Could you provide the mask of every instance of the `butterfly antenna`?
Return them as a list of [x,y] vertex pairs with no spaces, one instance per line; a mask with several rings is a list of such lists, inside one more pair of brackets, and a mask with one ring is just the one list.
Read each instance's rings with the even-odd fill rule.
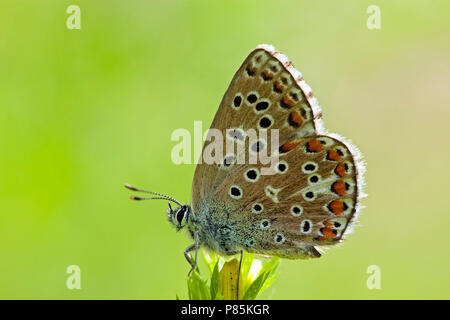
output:
[[162,199],[171,201],[181,206],[184,205],[175,199],[167,195],[161,193],[150,191],[145,190],[134,187],[129,184],[125,184],[125,187],[133,191],[149,193],[152,194],[160,196],[158,197],[141,197],[131,196],[130,199],[135,200],[143,200],[158,199]]
[[159,199],[168,200],[167,198],[163,197],[144,197],[130,196],[130,199],[135,200],[144,200]]

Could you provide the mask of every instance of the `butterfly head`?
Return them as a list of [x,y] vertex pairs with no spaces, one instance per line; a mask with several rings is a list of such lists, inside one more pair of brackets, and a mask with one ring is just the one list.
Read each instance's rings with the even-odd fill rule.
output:
[[[169,196],[164,194],[151,191],[148,191],[136,188],[128,184],[125,184],[125,187],[133,191],[149,193],[157,196],[152,197],[143,197],[131,196],[131,200],[142,200],[159,199],[168,200],[169,202],[169,207],[167,211],[169,221],[177,230],[181,230],[187,223],[191,212],[191,208],[189,205],[185,205],[173,198]],[[174,209],[172,207],[170,203],[171,201],[179,206]]]
[[173,209],[169,201],[169,207],[167,210],[168,218],[171,223],[177,230],[181,230],[187,223],[190,215],[191,214],[191,210],[190,206],[186,205],[182,205]]

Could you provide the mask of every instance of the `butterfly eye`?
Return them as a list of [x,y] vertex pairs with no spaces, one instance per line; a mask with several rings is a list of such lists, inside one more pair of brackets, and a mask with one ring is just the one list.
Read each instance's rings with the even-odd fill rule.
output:
[[182,222],[184,218],[186,210],[186,208],[182,207],[178,212],[176,216],[176,218],[179,224],[181,225]]

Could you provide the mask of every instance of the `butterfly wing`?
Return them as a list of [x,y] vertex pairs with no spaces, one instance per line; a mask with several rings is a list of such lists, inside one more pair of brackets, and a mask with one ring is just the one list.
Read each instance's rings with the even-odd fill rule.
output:
[[[324,135],[317,135],[298,139],[296,147],[280,155],[280,160],[277,167],[277,173],[273,175],[261,175],[261,165],[241,166],[217,188],[214,198],[220,198],[227,194],[229,203],[240,210],[230,216],[230,223],[239,221],[234,228],[235,232],[234,238],[243,240],[242,244],[247,251],[290,258],[304,258],[321,256],[314,247],[335,244],[341,240],[358,208],[359,191],[358,168],[351,149],[335,137]],[[230,189],[238,187],[242,194],[238,200],[230,196]]]
[[[274,119],[269,129],[280,129],[280,139],[294,135],[301,137],[313,135],[322,127],[321,119],[321,111],[309,87],[304,81],[300,72],[295,69],[287,57],[279,53],[271,45],[260,45],[250,53],[234,76],[224,96],[210,128],[222,131],[223,144],[226,145],[226,130],[234,128],[244,131],[251,128],[257,129],[260,121],[266,114]],[[212,195],[217,187],[231,172],[206,163],[202,157],[201,162],[197,166],[193,182],[192,197],[193,203],[199,199],[205,199]],[[205,141],[203,153],[209,144],[216,141]],[[291,125],[286,125],[287,121],[291,121]],[[255,95],[257,100],[253,100]]]
[[[288,58],[275,50],[272,46],[261,45],[251,52],[237,72],[225,94],[211,126],[219,135],[210,134],[203,148],[203,163],[198,163],[194,177],[191,200],[194,213],[207,210],[220,216],[217,207],[227,211],[227,223],[234,225],[232,238],[249,251],[295,258],[321,256],[313,246],[339,242],[359,207],[362,166],[357,162],[359,154],[356,149],[339,137],[328,135],[323,130],[320,108],[309,87],[304,81],[300,72],[294,68]],[[238,161],[247,155],[253,147],[245,137],[248,129],[263,130],[278,129],[279,137],[279,163],[275,175],[262,175],[262,164],[252,165]],[[211,151],[214,144],[225,146],[231,141],[244,146],[240,149]],[[207,154],[214,155],[216,163],[204,163]],[[262,147],[271,150],[271,140],[265,139]],[[308,164],[315,164],[315,171],[311,172],[304,168]],[[313,173],[317,176],[318,182],[308,181]],[[314,193],[312,199],[306,196],[308,192]],[[298,205],[298,209],[293,209],[293,205]],[[257,153],[261,146],[255,149]]]

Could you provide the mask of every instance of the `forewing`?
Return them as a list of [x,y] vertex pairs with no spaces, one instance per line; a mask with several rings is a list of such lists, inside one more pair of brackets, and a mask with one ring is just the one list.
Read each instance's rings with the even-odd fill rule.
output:
[[[238,129],[237,133],[251,129],[279,129],[280,142],[283,143],[289,139],[310,136],[315,134],[321,130],[321,112],[309,86],[305,83],[300,72],[294,68],[288,58],[275,50],[271,45],[260,45],[250,53],[236,73],[227,89],[210,128],[220,130],[223,138],[222,142],[225,147],[227,140],[227,129]],[[202,200],[209,199],[223,180],[233,173],[239,166],[235,166],[231,169],[225,166],[206,164],[204,151],[215,139],[211,141],[206,141],[203,148],[201,163],[197,165],[192,188],[192,205]],[[223,149],[224,158],[227,154]]]

